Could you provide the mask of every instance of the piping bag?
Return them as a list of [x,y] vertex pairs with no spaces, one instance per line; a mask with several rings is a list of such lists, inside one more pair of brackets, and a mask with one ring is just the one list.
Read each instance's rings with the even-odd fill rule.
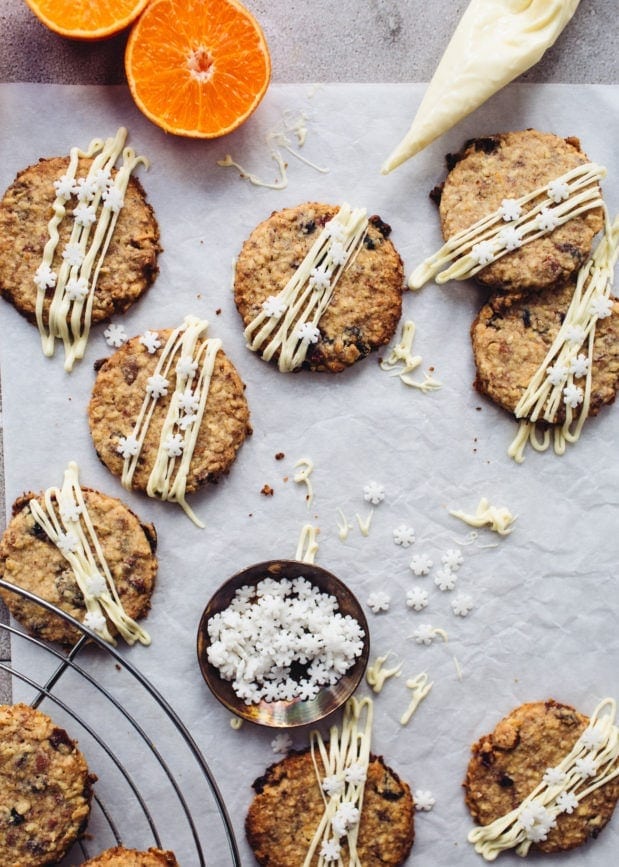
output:
[[496,92],[538,62],[546,51],[556,40],[576,11],[580,0],[471,0],[462,17],[429,84],[409,131],[381,167],[381,173],[387,174],[417,153],[477,108]]

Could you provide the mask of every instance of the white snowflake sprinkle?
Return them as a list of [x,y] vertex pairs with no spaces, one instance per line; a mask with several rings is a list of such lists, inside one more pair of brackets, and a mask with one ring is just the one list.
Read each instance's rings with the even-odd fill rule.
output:
[[147,379],[146,390],[149,395],[156,399],[168,394],[169,381],[160,374],[154,374]]
[[504,222],[516,221],[522,214],[522,208],[518,201],[514,199],[503,199],[501,203],[501,216]]
[[139,442],[135,436],[131,435],[127,437],[120,437],[118,442],[117,451],[122,456],[125,461],[130,457],[137,455],[139,451]]
[[475,263],[482,266],[486,265],[493,261],[494,255],[494,244],[490,241],[487,240],[479,242],[472,247],[470,254]]
[[413,587],[406,592],[406,605],[416,611],[422,611],[428,604],[428,592],[419,587]]
[[72,499],[68,499],[60,502],[59,507],[60,516],[64,522],[78,522],[82,511],[82,507]]
[[90,182],[94,190],[98,192],[104,192],[110,181],[110,168],[99,168],[91,175]]
[[573,409],[577,408],[583,401],[584,397],[583,389],[573,383],[569,383],[563,390],[563,398],[566,405]]
[[417,554],[410,560],[409,567],[413,573],[418,577],[428,575],[433,566],[433,562],[427,554]]
[[346,834],[359,823],[360,815],[360,810],[349,801],[344,801],[340,806],[333,817],[332,822],[332,828],[335,835],[340,838]]
[[547,368],[546,374],[549,381],[552,386],[557,386],[561,385],[566,381],[569,371],[567,367],[559,362],[556,362],[554,365]]
[[75,183],[73,188],[73,192],[77,197],[80,202],[84,203],[92,199],[95,193],[95,185],[92,179],[83,177],[78,179]]
[[565,335],[567,341],[574,345],[581,345],[585,339],[586,335],[585,329],[579,325],[571,325],[566,328]]
[[74,190],[74,179],[66,174],[64,174],[59,179],[55,180],[53,184],[56,194],[58,197],[66,200],[71,196]]
[[63,532],[58,533],[58,536],[56,544],[59,550],[65,555],[76,551],[79,546],[79,540],[75,533],[69,531],[65,533]]
[[320,857],[324,859],[328,863],[334,862],[339,860],[341,851],[341,847],[337,839],[333,838],[333,839],[323,841],[320,851]]
[[560,812],[571,814],[578,806],[578,798],[571,792],[562,792],[558,797],[556,801],[556,805]]
[[283,315],[287,308],[286,302],[282,299],[272,295],[262,302],[262,309],[265,315],[272,318],[278,318]]
[[57,279],[57,274],[51,269],[49,265],[43,263],[37,267],[34,277],[34,281],[38,288],[42,290],[55,287]]
[[147,330],[139,339],[140,343],[145,346],[149,354],[154,354],[161,346],[161,340],[160,340],[157,332]]
[[566,773],[557,767],[551,767],[546,770],[543,776],[542,781],[549,787],[562,786],[565,782],[567,778]]
[[114,213],[118,213],[124,205],[124,197],[122,192],[117,186],[111,186],[106,189],[102,196],[103,200],[108,208]]
[[601,722],[597,722],[592,726],[590,725],[582,734],[579,740],[586,749],[599,749],[603,744],[606,738],[603,726]]
[[543,232],[549,232],[554,230],[559,224],[559,218],[553,213],[552,209],[544,207],[540,211],[536,219],[536,227]]
[[84,201],[74,209],[73,214],[75,220],[78,225],[88,228],[97,220],[96,209],[93,205],[87,205]]
[[291,749],[293,742],[291,736],[287,733],[279,733],[271,742],[271,747],[274,753],[285,754]]
[[177,375],[192,378],[195,376],[198,368],[198,362],[194,360],[191,355],[182,355],[175,368]]
[[430,811],[435,804],[435,799],[431,791],[418,789],[414,793],[414,799],[415,809],[419,811]]
[[506,250],[510,252],[522,246],[522,237],[517,227],[513,226],[507,226],[501,231],[497,237],[499,242],[504,246]]
[[372,480],[363,487],[363,492],[364,500],[374,505],[380,504],[385,499],[385,490],[383,485]]
[[567,182],[557,179],[549,182],[547,189],[548,197],[554,202],[558,204],[560,202],[568,199],[570,194],[570,189]]
[[539,842],[545,840],[549,831],[556,823],[551,813],[543,806],[535,803],[531,803],[521,808],[518,817],[519,822],[525,831],[527,839],[533,842]]
[[596,317],[599,319],[603,319],[609,317],[613,310],[613,302],[610,297],[602,296],[597,296],[591,302],[589,308],[589,314]]
[[329,237],[337,241],[342,242],[345,238],[346,233],[344,225],[336,219],[332,219],[326,223],[324,229]]
[[324,777],[321,783],[321,786],[324,792],[330,796],[336,795],[344,791],[345,783],[344,779],[340,776],[335,774]]
[[83,277],[72,277],[67,282],[64,290],[67,297],[70,301],[82,301],[88,294],[89,289],[87,280]]
[[341,266],[345,264],[347,260],[347,253],[342,243],[338,241],[334,241],[330,248],[329,255],[333,264],[337,266]]
[[319,266],[320,267],[313,268],[310,273],[309,284],[313,289],[320,291],[326,290],[330,288],[330,279],[328,274],[324,268]]
[[177,394],[177,400],[178,406],[181,411],[188,413],[195,413],[199,407],[199,399],[191,389],[187,388],[184,392]]
[[360,785],[365,782],[367,774],[364,765],[359,762],[354,762],[349,767],[344,770],[344,778],[346,782],[355,785]]
[[595,776],[597,769],[597,765],[592,756],[587,755],[579,759],[576,759],[574,763],[574,769],[582,779]]
[[465,617],[468,615],[474,606],[473,600],[470,595],[464,593],[460,593],[451,600],[451,606],[454,614],[458,616]]
[[463,563],[463,557],[461,551],[456,548],[452,549],[447,549],[441,559],[442,564],[448,569],[455,572]]
[[85,588],[87,595],[93,598],[97,598],[108,591],[107,584],[103,576],[99,573],[95,573],[95,574],[88,576],[85,581]]
[[417,644],[431,645],[436,636],[436,631],[432,625],[425,623],[427,624],[422,624],[414,630],[413,637]]
[[590,359],[585,355],[581,353],[570,361],[570,371],[576,379],[586,376],[590,368]]
[[174,434],[167,437],[163,444],[163,449],[165,450],[169,457],[177,457],[181,456],[185,445],[185,441],[181,434]]
[[62,257],[70,267],[80,267],[84,259],[84,253],[81,247],[78,243],[73,242],[66,245],[62,253]]
[[370,593],[367,599],[367,605],[374,613],[378,613],[381,611],[386,611],[389,609],[391,600],[390,595],[382,591],[377,591]]
[[457,582],[457,575],[447,568],[443,568],[436,573],[434,580],[435,585],[442,591],[449,591],[453,590]]
[[198,420],[197,414],[187,414],[182,417],[177,422],[178,426],[181,430],[185,431]]
[[104,330],[104,336],[108,345],[119,348],[121,346],[127,341],[128,337],[127,333],[123,325],[115,324],[111,324]]
[[95,632],[102,632],[106,626],[106,620],[104,615],[98,612],[90,611],[85,614],[83,621],[84,625]]
[[310,322],[303,322],[296,330],[294,335],[296,339],[312,344],[317,343],[320,337],[320,332],[319,328]]
[[393,530],[393,539],[395,544],[405,548],[410,547],[415,541],[415,532],[413,528],[405,524],[401,524]]

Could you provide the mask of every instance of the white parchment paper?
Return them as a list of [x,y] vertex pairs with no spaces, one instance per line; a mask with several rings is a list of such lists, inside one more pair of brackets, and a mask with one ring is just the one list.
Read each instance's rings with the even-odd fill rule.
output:
[[[604,192],[612,213],[619,209],[617,93],[606,86],[512,85],[434,145],[388,177],[378,174],[381,162],[404,133],[423,94],[423,85],[274,85],[256,114],[236,133],[221,141],[201,142],[168,137],[138,114],[125,88],[1,85],[0,185],[7,186],[21,167],[128,126],[132,145],[151,160],[151,169],[139,173],[160,224],[163,247],[160,276],[146,297],[121,320],[129,334],[177,325],[188,312],[207,318],[246,383],[254,430],[225,481],[190,501],[207,526],[199,531],[177,507],[127,493],[97,460],[87,431],[86,408],[94,378],[93,361],[110,353],[100,326],[94,329],[85,359],[70,376],[63,372],[61,353],[51,360],[42,357],[37,331],[5,303],[0,314],[1,362],[7,505],[24,490],[41,490],[60,481],[68,460],[79,462],[82,482],[121,497],[159,530],[160,571],[148,625],[154,644],[126,650],[128,658],[154,682],[187,724],[211,766],[234,820],[245,864],[253,863],[242,833],[253,780],[276,758],[269,744],[277,732],[247,725],[233,732],[229,713],[213,699],[200,677],[195,654],[196,627],[206,602],[226,577],[254,561],[294,555],[301,526],[307,521],[320,528],[317,562],[339,575],[364,602],[373,589],[391,594],[390,611],[369,617],[373,659],[390,651],[403,663],[401,678],[390,680],[376,700],[373,748],[413,787],[434,792],[434,811],[417,815],[413,862],[428,867],[482,863],[465,839],[471,824],[460,789],[472,743],[519,703],[554,697],[589,714],[604,695],[619,697],[616,569],[619,414],[611,406],[586,425],[582,439],[563,456],[528,453],[524,465],[513,464],[505,453],[516,428],[512,418],[474,393],[469,327],[483,297],[471,284],[432,286],[404,297],[404,316],[418,325],[414,348],[444,387],[426,396],[382,372],[373,356],[342,375],[280,374],[246,349],[231,290],[232,263],[249,231],[273,210],[310,199],[363,206],[390,224],[407,272],[441,245],[437,216],[427,192],[444,177],[444,156],[472,136],[530,126],[580,138],[591,159],[609,167]],[[289,185],[280,191],[254,187],[215,163],[227,153],[267,181],[277,177],[267,135],[300,111],[306,114],[307,137],[301,154],[328,171],[321,173],[288,155]],[[518,515],[512,535],[503,539],[485,530],[471,543],[468,527],[449,515],[448,509],[474,510],[482,496]],[[464,556],[456,590],[471,594],[476,606],[466,619],[453,616],[449,599],[432,581],[444,551],[459,546]],[[568,867],[613,863],[619,842],[617,818],[595,842],[560,859]],[[406,728],[398,722],[410,699],[404,680],[425,670],[434,687]],[[386,497],[374,512],[368,536],[361,535],[355,516],[368,517],[362,489],[371,479],[385,485]],[[304,487],[293,482],[294,464],[303,456],[314,461],[314,500],[308,509]],[[419,647],[410,636],[421,622],[445,629],[450,640]],[[416,584],[429,590],[430,603],[420,614],[405,607],[405,591]],[[428,553],[435,563],[432,575],[417,580],[407,566],[414,553]],[[408,550],[394,545],[391,531],[402,522],[415,528],[417,540]],[[345,542],[337,536],[338,507],[354,526]],[[307,744],[307,731],[293,732],[294,747]],[[227,864],[227,853],[213,851],[211,864]],[[507,865],[521,862],[510,853],[500,858]],[[275,490],[271,498],[259,493],[266,483]],[[175,846],[172,825],[164,844]]]

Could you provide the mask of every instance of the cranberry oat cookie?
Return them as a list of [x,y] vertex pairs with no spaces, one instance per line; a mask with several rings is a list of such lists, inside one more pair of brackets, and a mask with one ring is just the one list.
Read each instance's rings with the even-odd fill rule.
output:
[[[270,867],[297,867],[303,863],[324,812],[324,800],[317,781],[311,751],[293,753],[268,768],[264,776],[256,780],[253,785],[256,795],[249,809],[245,825],[247,837],[258,863]],[[364,865],[400,865],[404,863],[412,847],[414,839],[414,805],[409,786],[404,782],[386,765],[381,757],[370,756],[364,793],[357,844],[360,862]],[[347,844],[342,837],[342,851],[346,852]],[[318,862],[317,854],[312,861],[312,866]]]
[[83,863],[81,867],[178,867],[178,863],[172,851],[150,848],[144,852],[134,849],[129,849],[122,846],[116,846]]
[[23,867],[41,867],[59,862],[74,842],[84,834],[89,817],[93,783],[97,778],[90,774],[85,759],[65,730],[57,726],[47,715],[24,704],[0,706],[0,849],[2,864]]
[[[547,185],[569,171],[589,161],[576,138],[563,139],[553,134],[529,129],[492,135],[471,140],[465,144],[461,152],[447,157],[449,172],[442,186],[433,195],[439,202],[439,211],[443,236],[447,240],[500,208],[504,200],[515,200]],[[541,291],[564,282],[577,272],[590,253],[594,236],[603,228],[603,211],[598,207],[570,219],[550,232],[505,254],[502,258],[487,265],[476,274],[476,280],[485,286],[510,296],[529,291]],[[525,211],[535,204],[534,200],[525,207]]]
[[[341,271],[335,279],[331,276],[331,286],[322,272],[326,269],[325,247],[307,267],[307,273],[300,283],[301,289],[308,289],[306,301],[315,290],[332,289],[332,295],[308,339],[306,354],[291,366],[284,368],[281,363],[282,350],[277,347],[269,360],[280,363],[280,369],[305,369],[316,371],[340,372],[390,341],[400,320],[404,279],[402,261],[389,237],[391,230],[378,216],[371,216],[365,231],[361,230],[348,259],[342,253],[343,236],[335,239]],[[332,223],[346,209],[326,204],[310,202],[275,212],[256,227],[243,245],[236,264],[234,284],[234,299],[247,333],[258,317],[264,317],[265,304],[270,316],[274,314],[278,298],[293,278],[297,278],[327,224]],[[263,356],[270,339],[256,339],[261,323],[247,343]],[[312,322],[303,322],[300,311],[291,313],[290,324],[292,329],[302,326],[307,330]],[[288,315],[283,307],[280,316]]]

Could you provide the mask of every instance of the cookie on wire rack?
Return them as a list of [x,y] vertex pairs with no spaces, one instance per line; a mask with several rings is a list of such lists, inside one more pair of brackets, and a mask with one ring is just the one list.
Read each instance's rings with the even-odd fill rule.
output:
[[81,867],[178,867],[178,862],[172,851],[152,847],[147,850],[139,850],[126,848],[122,846],[116,846],[83,863]]

